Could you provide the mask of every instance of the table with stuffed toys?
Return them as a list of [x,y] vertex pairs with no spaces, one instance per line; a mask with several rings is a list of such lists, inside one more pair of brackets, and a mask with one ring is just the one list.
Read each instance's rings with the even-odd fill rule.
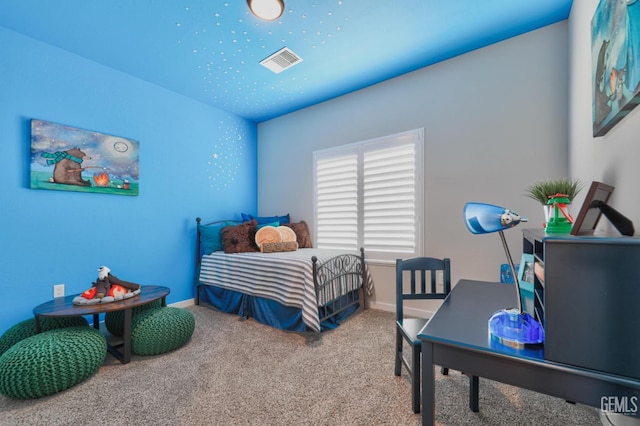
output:
[[[37,333],[41,332],[40,317],[69,317],[93,315],[93,328],[100,329],[99,314],[108,312],[123,311],[124,317],[124,326],[121,345],[108,345],[109,352],[124,364],[130,362],[131,354],[132,309],[161,299],[162,306],[166,306],[166,297],[170,291],[168,287],[149,285],[138,285],[136,290],[130,291],[133,295],[126,297],[113,296],[113,301],[102,301],[85,303],[80,300],[82,294],[56,298],[37,306],[33,311],[35,317]],[[92,292],[95,286],[83,293]],[[95,299],[95,293],[93,298],[84,300],[91,300]]]

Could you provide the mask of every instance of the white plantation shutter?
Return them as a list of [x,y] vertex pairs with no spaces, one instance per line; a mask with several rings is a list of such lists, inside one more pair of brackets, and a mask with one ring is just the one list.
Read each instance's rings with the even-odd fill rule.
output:
[[318,160],[316,164],[316,225],[317,229],[316,236],[317,246],[323,248],[353,250],[357,250],[358,234],[358,200],[357,155],[351,154],[333,158]]
[[371,251],[402,253],[414,253],[416,248],[416,218],[415,194],[416,190],[415,145],[410,144],[369,152],[364,152],[363,161],[363,192],[364,247],[366,251]]
[[354,250],[364,246],[368,260],[394,261],[398,257],[421,256],[423,189],[422,175],[423,169],[423,129],[411,131],[345,146],[314,152],[316,247],[323,248]]

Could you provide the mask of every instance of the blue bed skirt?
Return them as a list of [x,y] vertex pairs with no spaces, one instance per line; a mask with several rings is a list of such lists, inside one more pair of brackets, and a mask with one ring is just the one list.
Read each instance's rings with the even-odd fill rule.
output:
[[[304,332],[311,331],[303,321],[301,309],[284,305],[274,300],[249,295],[239,292],[210,285],[198,285],[197,290],[200,304],[208,304],[223,312],[237,314],[244,317],[250,317],[263,324],[287,331]],[[334,329],[356,311],[359,305],[355,304],[349,308],[328,319],[321,322],[321,331]],[[344,296],[353,298],[358,296]]]

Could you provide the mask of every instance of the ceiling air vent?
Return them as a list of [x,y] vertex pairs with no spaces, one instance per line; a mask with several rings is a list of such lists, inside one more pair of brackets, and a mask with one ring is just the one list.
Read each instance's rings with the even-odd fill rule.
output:
[[292,51],[286,47],[276,52],[268,57],[259,62],[260,64],[277,74],[303,61],[299,56]]

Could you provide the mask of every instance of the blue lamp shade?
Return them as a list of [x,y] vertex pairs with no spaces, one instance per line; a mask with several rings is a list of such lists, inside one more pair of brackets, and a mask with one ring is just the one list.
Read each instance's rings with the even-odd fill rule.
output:
[[464,211],[465,222],[469,231],[474,234],[480,234],[491,233],[505,230],[513,227],[519,224],[523,220],[518,214],[502,207],[484,203],[469,202],[465,204]]

